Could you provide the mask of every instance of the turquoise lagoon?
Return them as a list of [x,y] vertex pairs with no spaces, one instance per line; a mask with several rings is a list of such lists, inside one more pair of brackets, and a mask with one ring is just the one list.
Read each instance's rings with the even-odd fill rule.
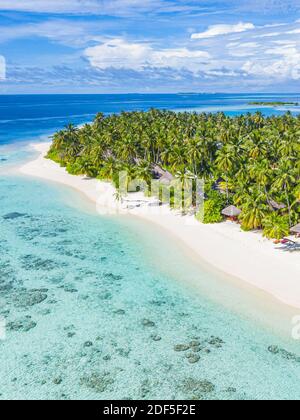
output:
[[[297,311],[283,307],[267,296],[240,286],[238,281],[227,278],[201,262],[196,262],[182,246],[155,227],[129,217],[99,216],[92,205],[71,189],[18,175],[13,167],[32,156],[26,144],[17,142],[0,148],[0,315],[6,322],[6,339],[0,341],[0,399],[238,399],[300,399],[300,342],[291,339],[291,318]],[[15,140],[22,139],[21,129]]]

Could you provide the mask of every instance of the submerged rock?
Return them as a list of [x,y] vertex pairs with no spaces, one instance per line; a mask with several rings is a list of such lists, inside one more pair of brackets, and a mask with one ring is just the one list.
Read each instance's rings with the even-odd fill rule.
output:
[[84,347],[89,348],[87,347],[92,347],[93,345],[94,344],[90,341],[86,341],[84,344]]
[[0,264],[0,292],[6,292],[12,290],[16,281],[16,275],[14,270],[10,264],[11,263],[7,261]]
[[65,292],[70,293],[78,293],[78,291],[74,286],[70,285],[65,285],[63,288]]
[[196,354],[192,354],[194,353],[190,354],[187,358],[188,358],[188,362],[192,364],[194,364],[200,361],[200,356]]
[[102,300],[111,300],[113,296],[112,295],[109,291],[104,291],[104,292],[98,295],[98,297]]
[[152,340],[156,342],[161,341],[162,337],[158,335],[151,335]]
[[224,343],[224,342],[221,338],[212,336],[210,340],[209,339],[209,344],[215,347],[216,348],[221,348]]
[[179,352],[181,352],[186,351],[190,349],[190,345],[182,344],[178,344],[174,346],[174,351]]
[[3,219],[6,220],[15,220],[13,219],[21,218],[27,216],[25,213],[13,212],[11,213],[9,213],[3,216]]
[[275,355],[279,355],[283,358],[287,360],[296,361],[294,362],[300,363],[300,357],[293,353],[286,351],[288,350],[283,349],[278,346],[269,346],[268,351],[273,354]]
[[46,300],[49,296],[45,293],[49,290],[45,289],[33,289],[31,290],[21,290],[21,291],[14,294],[12,298],[16,306],[21,307],[31,307],[35,305],[39,304]]
[[279,354],[280,350],[278,346],[269,346],[268,351],[273,354]]
[[123,279],[123,276],[114,274],[112,273],[108,273],[104,275],[105,278],[113,281],[119,281]]
[[[51,271],[58,267],[57,263],[49,259],[45,260],[39,257],[32,255],[27,255],[21,258],[22,266],[25,270],[35,270],[39,271],[40,270],[47,271]],[[62,264],[63,267],[67,264]]]
[[115,310],[114,313],[114,314],[119,315],[125,315],[125,310],[121,309],[117,309],[119,310]]
[[13,288],[13,282],[11,281],[0,280],[0,292],[7,292],[12,290]]
[[194,353],[197,353],[201,351],[202,349],[203,351],[203,348],[199,346],[192,346],[191,349]]
[[123,357],[128,358],[129,355],[131,351],[131,349],[118,348],[117,350],[116,348],[116,353]]
[[151,387],[149,379],[145,379],[147,380],[143,380],[141,386],[141,398],[144,399],[148,396],[151,391]]
[[207,380],[197,380],[193,378],[187,378],[184,382],[182,387],[185,392],[195,392],[206,393],[210,393],[215,391],[215,385],[209,381]]
[[201,342],[197,340],[193,340],[190,342],[190,346],[192,347],[196,347],[200,346]]
[[22,332],[27,332],[36,327],[37,324],[33,321],[32,322],[31,317],[25,317],[25,318],[14,321],[7,324],[7,329],[11,331]]
[[154,327],[155,325],[156,324],[152,321],[148,319],[143,319],[142,321],[142,325],[146,327]]
[[80,384],[85,386],[93,390],[98,393],[102,393],[106,391],[108,387],[114,383],[114,380],[108,372],[103,372],[105,373],[93,373],[89,376],[84,377],[80,379]]

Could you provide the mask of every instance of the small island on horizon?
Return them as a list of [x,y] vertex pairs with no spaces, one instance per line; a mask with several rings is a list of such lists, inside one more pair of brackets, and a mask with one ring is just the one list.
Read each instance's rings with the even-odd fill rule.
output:
[[299,106],[299,103],[297,102],[293,102],[275,101],[269,101],[271,102],[265,101],[253,101],[248,103],[250,104],[248,105],[265,106],[270,106],[274,107],[283,106]]

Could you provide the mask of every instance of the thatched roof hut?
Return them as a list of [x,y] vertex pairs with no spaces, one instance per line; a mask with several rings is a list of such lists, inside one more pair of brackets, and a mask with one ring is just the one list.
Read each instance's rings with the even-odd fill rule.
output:
[[291,228],[291,233],[293,234],[300,235],[300,223],[295,226]]
[[169,172],[162,169],[160,166],[156,165],[153,168],[153,173],[161,182],[165,183],[169,183],[173,181],[174,180],[174,176]]
[[165,171],[164,175],[160,178],[160,181],[163,182],[168,182],[168,183],[173,181],[174,180],[174,176],[170,173],[171,172]]
[[272,209],[276,211],[285,209],[286,207],[286,205],[282,203],[278,203],[275,201],[271,199],[267,201],[269,202],[268,203]]
[[236,207],[232,205],[222,210],[222,215],[232,218],[236,218],[241,214],[241,210]]
[[164,174],[165,172],[161,167],[157,165],[153,165],[153,173],[157,178],[161,178]]

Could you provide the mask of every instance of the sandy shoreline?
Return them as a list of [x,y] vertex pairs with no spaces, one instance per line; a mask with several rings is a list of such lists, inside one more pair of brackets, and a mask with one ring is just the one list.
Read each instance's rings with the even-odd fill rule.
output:
[[[204,225],[196,222],[189,216],[181,217],[166,207],[160,208],[143,204],[139,207],[129,204],[143,199],[141,195],[135,194],[128,205],[132,208],[129,213],[156,224],[165,229],[183,242],[206,262],[212,266],[225,273],[238,278],[259,289],[268,293],[282,302],[293,307],[300,308],[300,253],[287,253],[277,248],[272,242],[264,239],[260,233],[242,232],[239,226],[229,222],[213,225]],[[63,168],[51,161],[44,158],[50,143],[32,145],[40,154],[37,159],[26,164],[19,169],[22,174],[41,178],[69,186],[83,193],[91,200],[96,203],[99,211],[109,210],[116,213],[117,204],[115,198],[115,191],[112,185],[92,179],[69,175]]]

